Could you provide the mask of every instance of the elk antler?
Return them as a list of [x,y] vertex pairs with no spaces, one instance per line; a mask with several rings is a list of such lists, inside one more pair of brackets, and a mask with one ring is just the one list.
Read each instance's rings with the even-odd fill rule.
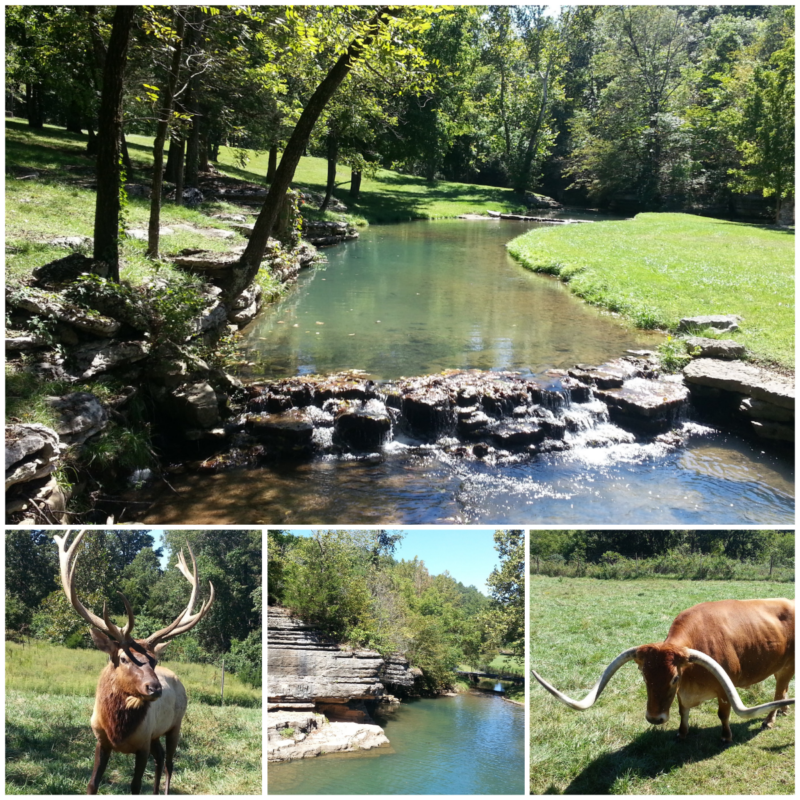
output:
[[191,612],[196,600],[199,584],[196,561],[191,546],[187,543],[187,547],[189,551],[193,567],[192,573],[189,572],[182,549],[179,554],[177,567],[192,586],[192,591],[187,607],[170,625],[150,635],[146,641],[151,648],[159,643],[168,641],[177,636],[190,630],[206,615],[212,604],[215,596],[213,584],[209,581],[210,595],[207,601],[201,605],[200,609],[194,616]]
[[77,556],[73,557],[87,530],[78,532],[70,547],[65,550],[70,533],[66,532],[63,537],[54,534],[54,539],[58,546],[61,580],[66,597],[79,615],[91,625],[108,635],[120,643],[130,641],[134,625],[134,615],[129,602],[125,596],[120,593],[128,616],[128,621],[124,628],[120,630],[108,617],[107,604],[104,600],[102,619],[89,610],[79,601],[75,587],[75,575],[77,560]]

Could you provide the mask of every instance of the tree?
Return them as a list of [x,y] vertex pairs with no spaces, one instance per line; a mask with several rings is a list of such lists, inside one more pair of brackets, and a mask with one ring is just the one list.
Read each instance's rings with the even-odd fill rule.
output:
[[487,580],[493,605],[486,615],[484,624],[487,632],[487,639],[497,647],[503,646],[508,648],[516,658],[524,659],[525,647],[525,533],[521,530],[499,530],[494,533],[495,547],[500,557],[500,566],[493,571]]
[[122,104],[125,70],[130,29],[137,9],[132,6],[116,6],[111,36],[105,61],[98,127],[97,182],[94,233],[94,259],[107,265],[109,279],[119,283],[120,187],[120,141],[122,133]]
[[794,41],[794,8],[785,7],[785,39],[782,47],[771,54],[768,61],[744,67],[729,83],[729,88],[741,96],[741,102],[736,110],[732,138],[741,158],[741,167],[729,170],[733,178],[731,185],[737,191],[760,191],[764,197],[775,197],[775,222],[780,223],[783,201],[794,194],[795,112],[794,72],[795,68]]

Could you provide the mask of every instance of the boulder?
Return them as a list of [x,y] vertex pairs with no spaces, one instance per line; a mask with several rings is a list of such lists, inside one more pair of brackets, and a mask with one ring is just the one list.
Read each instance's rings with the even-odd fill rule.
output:
[[33,269],[32,273],[35,283],[40,287],[54,289],[73,283],[84,273],[93,273],[105,277],[107,273],[107,265],[103,262],[98,262],[80,253],[73,253],[66,256]]
[[199,428],[204,429],[214,428],[220,421],[219,403],[216,392],[207,382],[198,382],[185,385],[172,392],[166,404],[169,413],[180,422],[183,427],[187,429]]
[[678,328],[679,332],[689,331],[706,328],[711,328],[720,332],[734,331],[739,329],[738,323],[742,321],[742,317],[737,315],[701,315],[701,316],[682,318],[679,323]]
[[426,438],[436,438],[442,434],[451,431],[456,423],[456,416],[450,401],[449,395],[440,389],[431,388],[408,392],[402,396],[402,413],[408,425],[413,432]]
[[234,302],[233,308],[228,315],[228,320],[233,323],[239,326],[243,326],[252,320],[261,308],[262,289],[259,284],[253,283],[238,296]]
[[59,247],[75,250],[85,247],[91,247],[93,244],[93,237],[85,236],[75,235],[77,236],[66,236],[56,237],[47,241],[46,244],[50,246]]
[[264,443],[274,453],[284,456],[306,456],[310,454],[313,448],[314,424],[304,410],[292,409],[283,413],[260,415],[250,415],[246,417],[245,428],[248,433],[260,442]]
[[717,358],[729,360],[740,359],[746,355],[746,349],[744,345],[732,339],[726,339],[718,340],[705,337],[692,336],[685,339],[688,352],[696,358]]
[[389,686],[409,688],[413,685],[416,678],[422,674],[418,668],[411,668],[409,660],[399,653],[395,653],[385,657],[384,662],[384,666],[380,673],[381,679],[384,684]]
[[[146,229],[135,228],[131,229],[127,229],[125,233],[128,237],[140,241],[148,241],[149,235]],[[165,226],[159,228],[159,237],[164,236],[174,235],[175,231],[172,228]]]
[[6,469],[5,486],[7,490],[16,484],[29,482],[50,475],[55,469],[63,448],[57,433],[50,428],[40,424],[31,423],[6,425]]
[[54,319],[96,336],[107,338],[113,337],[118,333],[121,326],[116,320],[105,317],[93,311],[84,309],[66,301],[56,294],[31,287],[8,292],[7,303],[12,307],[17,308],[39,316]]
[[687,406],[689,395],[688,389],[682,382],[665,380],[648,380],[640,378],[634,378],[624,382],[623,387],[596,390],[595,396],[607,405],[611,419],[623,427],[629,427],[650,433],[664,431],[673,426]]
[[174,389],[183,384],[205,380],[209,375],[210,370],[208,364],[185,348],[170,342],[161,345],[153,352],[148,360],[146,371],[146,377],[152,383],[170,389]]
[[82,444],[89,438],[102,431],[107,425],[109,417],[108,412],[96,396],[87,392],[76,392],[60,397],[48,397],[45,402],[55,413],[58,417],[55,429],[64,444]]
[[334,440],[339,444],[356,451],[375,451],[391,438],[392,432],[392,419],[386,407],[378,401],[348,403],[337,413],[334,420]]
[[691,386],[702,386],[715,388],[727,392],[734,392],[766,402],[784,409],[794,411],[795,397],[795,389],[793,379],[756,366],[739,362],[731,362],[705,358],[692,360],[683,370],[684,379]]
[[93,342],[75,348],[68,355],[68,372],[73,380],[87,380],[99,374],[140,361],[146,358],[150,351],[149,343],[142,341],[127,341],[114,343]]
[[51,343],[47,338],[34,334],[8,331],[6,334],[5,341],[5,348],[7,352],[12,351],[25,351],[49,347]]

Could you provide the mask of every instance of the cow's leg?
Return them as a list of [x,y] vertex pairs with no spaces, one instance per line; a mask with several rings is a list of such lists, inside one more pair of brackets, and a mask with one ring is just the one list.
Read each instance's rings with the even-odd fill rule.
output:
[[111,748],[104,749],[98,741],[96,747],[93,771],[88,785],[87,794],[97,794],[98,788],[106,768],[111,752]]
[[144,773],[150,753],[150,747],[145,747],[135,752],[135,761],[134,774],[131,785],[131,794],[137,795],[141,793],[141,786]]
[[730,743],[733,741],[732,732],[730,725],[731,704],[725,699],[718,698],[718,716],[722,725],[723,732],[722,739],[723,743]]
[[166,745],[165,791],[165,794],[169,794],[170,785],[173,771],[173,760],[179,739],[180,731],[180,727],[178,725],[166,733],[165,739]]
[[161,776],[164,764],[164,749],[158,738],[151,741],[151,747],[150,751],[154,758],[155,762],[155,772],[153,794],[155,795],[159,794]]
[[688,734],[689,727],[688,722],[689,720],[690,708],[683,705],[679,695],[678,697],[678,701],[680,717],[680,723],[678,733],[678,739],[685,739]]
[[[794,675],[794,663],[788,665],[785,669],[776,673],[776,686],[774,700],[786,699],[789,684]],[[784,715],[788,713],[788,707],[783,707],[779,709],[773,709],[762,724],[762,729],[772,728],[777,714]]]

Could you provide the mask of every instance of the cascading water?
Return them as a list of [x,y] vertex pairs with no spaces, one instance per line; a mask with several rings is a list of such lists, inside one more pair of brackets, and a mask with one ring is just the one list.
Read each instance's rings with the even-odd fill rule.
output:
[[495,685],[494,687],[494,691],[500,693],[504,693],[504,688],[501,683],[501,682],[498,681]]

